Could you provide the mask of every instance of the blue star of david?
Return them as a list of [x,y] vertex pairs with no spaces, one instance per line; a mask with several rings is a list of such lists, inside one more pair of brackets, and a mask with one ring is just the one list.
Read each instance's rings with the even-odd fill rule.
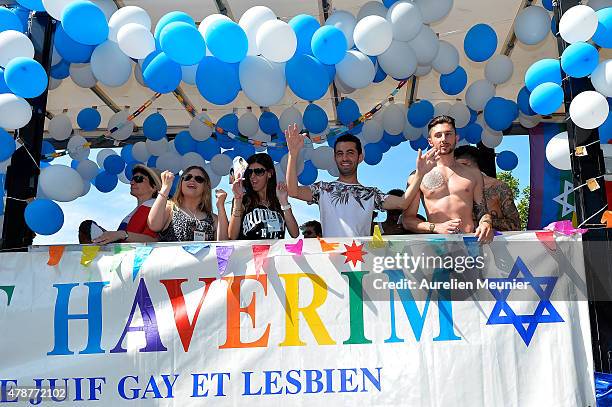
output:
[[[558,277],[537,277],[533,276],[520,257],[518,257],[511,272],[507,278],[490,278],[489,281],[494,282],[527,282],[540,299],[539,303],[533,315],[517,315],[507,302],[511,289],[505,289],[499,290],[492,288],[489,289],[496,300],[496,302],[487,322],[487,325],[512,324],[528,347],[539,323],[554,323],[565,322],[550,301],[550,297],[554,289]],[[518,276],[520,272],[525,277],[519,278]],[[543,314],[546,310],[549,314]]]

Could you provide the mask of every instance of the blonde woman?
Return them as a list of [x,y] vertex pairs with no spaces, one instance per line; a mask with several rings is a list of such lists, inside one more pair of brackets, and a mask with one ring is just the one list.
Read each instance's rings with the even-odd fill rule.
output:
[[224,206],[227,193],[221,189],[216,190],[216,204],[219,216],[215,215],[212,211],[212,203],[210,179],[207,173],[201,166],[191,166],[183,171],[177,190],[173,198],[169,200],[168,195],[173,184],[174,176],[172,172],[166,171],[161,174],[162,186],[148,216],[148,225],[151,230],[159,232],[160,240],[168,242],[179,241],[202,241],[227,240],[228,222]]

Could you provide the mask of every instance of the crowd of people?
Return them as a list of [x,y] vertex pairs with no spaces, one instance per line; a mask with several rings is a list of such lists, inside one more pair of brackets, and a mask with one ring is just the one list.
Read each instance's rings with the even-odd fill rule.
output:
[[[405,190],[394,189],[386,193],[375,187],[365,186],[358,182],[358,166],[365,159],[360,138],[350,134],[339,136],[334,144],[334,157],[339,173],[338,179],[331,182],[320,181],[308,186],[299,186],[297,174],[298,157],[307,136],[294,124],[285,131],[288,149],[288,160],[285,180],[278,181],[272,157],[265,153],[257,153],[247,159],[243,173],[229,172],[233,197],[229,220],[225,208],[227,193],[219,188],[214,192],[217,214],[213,213],[212,190],[209,176],[201,166],[191,166],[182,172],[174,195],[170,197],[175,175],[168,171],[160,173],[143,165],[134,166],[129,192],[137,199],[137,206],[122,222],[117,231],[107,231],[91,220],[83,222],[79,230],[80,243],[106,244],[116,242],[191,241],[283,239],[286,232],[295,239],[301,231],[305,238],[370,236],[374,227],[377,211],[387,211],[386,221],[377,223],[382,234],[437,233],[443,234],[474,233],[482,243],[491,242],[495,230],[504,231],[520,230],[519,216],[510,188],[504,183],[481,172],[478,163],[478,148],[467,146],[456,147],[458,140],[453,117],[437,116],[428,123],[429,152],[418,151],[414,171],[409,175]],[[299,227],[289,202],[289,197],[319,205],[320,221],[309,221]],[[417,213],[422,202],[427,217]]]

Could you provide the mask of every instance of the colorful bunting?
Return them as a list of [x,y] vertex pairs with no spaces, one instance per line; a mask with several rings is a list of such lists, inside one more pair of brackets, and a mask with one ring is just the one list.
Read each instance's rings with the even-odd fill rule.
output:
[[208,248],[211,246],[209,244],[197,243],[193,243],[195,244],[183,245],[182,247],[186,252],[193,255],[193,256],[197,256],[201,250]]
[[364,262],[363,255],[367,254],[367,252],[363,251],[363,244],[357,245],[354,240],[350,246],[345,244],[346,251],[342,253],[346,258],[344,263],[352,262],[354,267],[356,266],[358,261]]
[[546,247],[550,250],[552,251],[556,251],[556,242],[554,238],[554,232],[552,231],[536,231],[535,234],[539,241]]
[[224,275],[229,262],[230,257],[234,249],[234,246],[217,246],[216,251],[218,270],[218,274],[221,278]]
[[372,240],[369,245],[372,248],[376,249],[380,248],[384,248],[386,245],[386,241],[383,239],[381,231],[379,225],[375,225],[374,228],[373,237],[372,235]]
[[0,290],[4,291],[7,295],[8,299],[7,304],[7,306],[10,306],[11,301],[14,291],[15,286],[0,286]]
[[100,250],[100,246],[83,246],[82,249],[82,254],[80,264],[86,267],[90,267],[89,266],[93,261],[97,255]]
[[256,277],[259,277],[260,272],[262,272],[265,265],[270,247],[270,245],[252,245],[252,250],[254,261],[255,267]]
[[587,233],[588,229],[575,228],[570,220],[564,220],[553,222],[543,229],[546,230],[555,232],[560,233],[567,236],[570,236],[576,233],[582,234]]
[[338,249],[339,243],[329,243],[324,240],[320,238],[318,239],[321,246],[322,251],[325,252],[334,251]]
[[133,280],[134,282],[143,264],[146,260],[152,251],[154,247],[145,246],[141,246],[136,248],[134,262],[133,264],[132,275]]
[[607,228],[612,228],[612,211],[610,210],[608,210],[604,212],[600,221],[602,224],[606,224],[607,226]]
[[47,265],[52,266],[57,266],[59,263],[63,255],[65,248],[65,246],[49,246],[48,250],[49,252],[49,259],[47,263]]
[[285,244],[285,246],[286,250],[294,255],[300,256],[302,255],[303,245],[303,239],[299,239],[296,243],[292,244]]
[[480,245],[478,239],[478,237],[474,236],[463,236],[463,240],[466,247],[469,255],[474,258],[479,256],[480,254]]

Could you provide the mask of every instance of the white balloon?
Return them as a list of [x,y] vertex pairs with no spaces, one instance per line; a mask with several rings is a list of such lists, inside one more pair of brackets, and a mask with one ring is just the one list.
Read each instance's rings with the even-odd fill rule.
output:
[[456,48],[451,44],[446,41],[439,41],[439,49],[438,53],[432,62],[432,68],[441,74],[449,74],[456,70],[459,64],[459,54]]
[[423,23],[428,24],[441,20],[449,14],[453,6],[453,0],[415,0],[414,3],[418,6],[420,10],[422,15]]
[[390,46],[393,39],[393,32],[391,24],[384,18],[377,16],[368,16],[358,22],[355,27],[353,34],[353,38],[356,46],[360,51],[367,55],[376,56],[385,52]]
[[571,161],[570,150],[567,131],[555,135],[546,145],[546,157],[549,163],[554,167],[561,170],[571,170]]
[[600,93],[593,91],[586,91],[575,96],[570,105],[569,113],[572,120],[576,125],[584,129],[593,129],[602,125],[605,121],[609,113],[609,106],[605,97]]
[[368,56],[356,50],[349,50],[346,53],[344,58],[336,65],[336,72],[339,77],[344,83],[352,88],[358,89],[366,87],[371,84],[376,74],[376,68]]
[[[79,194],[80,197],[84,196],[88,194],[91,188],[91,183],[87,181],[83,180],[82,185],[83,186],[80,196]],[[122,176],[122,174],[124,178],[125,176],[122,171],[119,175],[118,173],[118,178]]]
[[337,74],[335,75],[334,82],[336,87],[340,93],[345,94],[350,94],[356,91],[355,90],[355,89],[350,87],[341,80]]
[[72,63],[69,68],[70,76],[73,81],[77,86],[88,89],[93,87],[96,85],[97,81],[91,69],[90,63],[82,64]]
[[48,128],[49,135],[54,139],[60,141],[67,140],[70,136],[73,129],[71,121],[69,117],[63,114],[58,114],[60,115],[56,115],[49,121]]
[[406,119],[406,112],[403,107],[403,105],[392,103],[385,107],[383,113],[383,126],[385,131],[391,135],[395,135],[399,134],[403,132]]
[[368,1],[362,5],[356,17],[356,21],[359,21],[364,18],[371,15],[377,15],[386,19],[388,10],[382,2],[378,1]]
[[168,143],[169,143],[166,137],[162,138],[162,139],[155,141],[148,139],[145,141],[148,152],[152,155],[159,156],[169,151]]
[[527,129],[530,129],[537,126],[540,122],[542,117],[538,115],[530,116],[525,115],[521,112],[519,112],[519,121],[522,126]]
[[32,116],[32,109],[28,102],[24,99],[11,93],[7,93],[3,94],[0,94],[0,127],[9,130],[18,129],[23,127],[28,124]]
[[117,6],[113,0],[88,0],[95,4],[102,10],[105,15],[107,22],[108,22],[114,13],[118,10]]
[[[253,137],[254,140],[262,141],[263,142],[270,142],[272,137],[272,136],[267,134],[260,130],[258,130],[258,131]],[[266,147],[260,146],[254,146],[256,152],[264,152],[266,151]]]
[[126,83],[129,79],[132,72],[132,67],[130,58],[124,54],[116,43],[108,40],[97,46],[93,52],[91,58],[91,66],[94,76],[103,84],[110,87],[117,87]]
[[86,160],[79,161],[76,170],[85,181],[90,181],[98,175],[99,169],[98,165],[94,162],[88,159],[84,159]]
[[160,155],[156,161],[156,167],[161,171],[170,171],[176,174],[182,169],[182,157],[177,153],[173,151],[167,151]]
[[192,138],[197,141],[204,141],[209,138],[212,134],[212,129],[201,121],[211,121],[210,117],[207,113],[203,112],[192,119],[189,125],[189,132]]
[[267,7],[263,6],[255,6],[248,9],[242,16],[239,21],[239,25],[243,28],[247,36],[249,45],[247,55],[256,55],[259,53],[257,48],[256,35],[261,25],[270,20],[276,20],[277,17],[273,11]]
[[270,61],[280,63],[285,62],[292,58],[295,53],[297,46],[297,38],[295,32],[288,24],[281,20],[270,20],[261,25],[256,36],[257,46],[261,54]]
[[503,133],[491,130],[487,128],[488,129],[483,129],[481,140],[482,144],[488,147],[493,149],[501,144],[503,137]]
[[334,155],[334,151],[332,147],[328,146],[322,146],[315,149],[311,155],[310,159],[317,169],[329,169],[331,164],[335,168]]
[[52,57],[51,66],[53,66],[61,62],[62,58],[62,57],[54,46],[53,49],[52,53]]
[[400,1],[393,4],[387,13],[386,18],[392,25],[393,33],[393,39],[401,41],[409,41],[415,38],[423,26],[423,19],[419,8],[414,3],[407,1]]
[[516,17],[514,24],[514,31],[519,41],[528,45],[534,45],[543,41],[548,35],[550,31],[550,23],[551,19],[547,10],[539,6],[528,6],[521,10]]
[[97,165],[101,168],[103,168],[105,159],[110,156],[113,155],[117,155],[113,150],[109,148],[105,148],[100,150],[97,155],[96,158]]
[[114,42],[118,42],[118,35],[121,28],[128,24],[137,24],[144,27],[149,32],[151,28],[151,20],[147,12],[142,8],[135,6],[124,6],[113,13],[109,21],[109,32],[108,39]]
[[378,64],[387,74],[394,78],[399,80],[408,78],[416,72],[417,66],[417,58],[414,52],[408,42],[393,40],[388,48],[385,52],[378,56]]
[[51,91],[57,89],[63,82],[63,80],[50,77],[49,80],[48,90]]
[[134,130],[134,125],[133,121],[128,121],[127,119],[130,114],[127,110],[123,110],[114,114],[109,120],[107,128],[110,129],[114,128],[116,126],[121,126],[118,130],[113,133],[111,133],[111,137],[116,140],[122,141],[128,139],[132,134]]
[[601,62],[593,72],[591,75],[591,81],[595,90],[607,97],[612,97],[612,59],[608,59]]
[[611,7],[612,7],[612,0],[589,0],[588,2],[588,6],[592,8],[596,11],[598,11],[604,8]]
[[416,55],[417,61],[419,65],[430,65],[437,55],[439,48],[439,41],[435,32],[428,26],[423,26],[416,37],[408,43]]
[[119,181],[125,184],[128,184],[128,186],[131,182],[126,176],[124,171],[121,171],[117,176]]
[[119,47],[124,54],[131,58],[138,59],[145,59],[151,52],[155,51],[155,39],[149,29],[144,26],[134,23],[130,23],[121,27],[117,35],[117,40]]
[[286,85],[286,80],[284,70],[284,65],[269,61],[260,56],[248,56],[239,64],[239,76],[242,89],[246,96],[259,106],[269,106],[277,104],[281,101],[285,93]]
[[474,110],[478,112],[483,110],[486,104],[495,94],[495,89],[494,85],[487,80],[480,80],[471,84],[468,88],[465,95],[465,99],[467,106]]
[[250,110],[241,115],[238,121],[238,128],[240,133],[248,137],[253,137],[258,133],[259,129],[259,122],[257,117]]
[[50,199],[61,202],[67,202],[72,201],[82,195],[83,189],[83,180],[78,172],[69,166],[61,165],[51,165],[41,170],[39,178],[39,183],[43,193]]
[[42,3],[47,13],[56,20],[61,21],[62,19],[62,13],[65,7],[69,4],[75,0],[42,0]]
[[471,114],[468,108],[465,104],[461,102],[456,102],[451,108],[447,114],[455,119],[455,124],[457,128],[462,128],[468,125],[471,117]]
[[357,22],[354,16],[350,12],[342,10],[336,10],[329,16],[324,25],[330,25],[334,26],[342,31],[347,41],[347,45],[348,49],[352,48],[354,44],[354,32]]
[[207,28],[214,22],[221,20],[232,21],[230,18],[225,15],[221,14],[211,14],[204,18],[201,22],[198,27],[198,29],[202,36],[203,37],[205,36]]
[[487,63],[485,69],[485,76],[488,81],[496,85],[505,83],[510,80],[513,74],[513,61],[507,56],[502,54],[492,57]]
[[146,143],[142,141],[138,142],[136,142],[133,146],[132,151],[132,155],[137,161],[142,162],[147,162],[147,161],[151,155],[149,151],[148,150]]
[[416,128],[411,125],[408,121],[407,118],[405,121],[403,133],[404,138],[409,141],[414,141],[420,138],[423,132],[423,128]]
[[34,58],[34,48],[32,43],[26,35],[20,32],[12,30],[7,30],[0,33],[0,66],[5,67],[11,59],[18,57]]
[[221,180],[221,176],[218,175],[211,169],[210,164],[206,163],[204,167],[205,170],[209,176],[211,184],[211,189],[213,189],[217,188]]
[[134,64],[134,77],[139,84],[140,86],[147,87],[144,82],[142,71],[142,66],[141,68],[140,64]]
[[195,152],[189,152],[185,154],[181,157],[182,163],[181,167],[184,170],[189,167],[194,166],[198,166],[204,168],[205,164],[205,161],[203,157],[199,154]]
[[180,155],[176,149],[175,144],[175,140],[171,140],[170,142],[169,140],[167,147],[168,147],[168,151],[171,152],[175,153],[179,155]]
[[73,135],[68,141],[67,145],[67,149],[70,157],[74,160],[81,161],[88,158],[90,150],[90,147],[86,146],[87,140],[83,137],[79,135]]
[[181,67],[182,73],[182,81],[192,86],[196,84],[196,78],[197,70],[199,66],[197,63],[196,65],[186,66],[182,65]]
[[451,103],[447,102],[440,102],[434,106],[434,117],[436,117],[442,115],[448,115],[453,105]]
[[213,156],[210,162],[210,167],[214,173],[219,176],[223,176],[228,175],[231,168],[233,164],[232,159],[228,155],[222,154],[217,154]]
[[[299,174],[303,171],[304,165],[304,158],[303,149],[298,156],[296,161],[297,163],[297,174]],[[282,172],[286,174],[287,170],[288,154],[284,154],[280,161]]]
[[362,130],[360,134],[362,140],[367,143],[375,143],[381,140],[383,136],[383,129],[382,124],[375,120],[369,120],[364,123]]
[[417,68],[414,75],[418,77],[420,77],[428,75],[432,70],[433,69],[431,65],[417,65]]
[[572,7],[563,14],[559,23],[559,32],[561,36],[566,42],[571,43],[590,40],[597,29],[598,23],[598,18],[594,10],[588,6],[582,5],[578,5],[573,7]]
[[292,106],[283,111],[279,118],[279,125],[282,131],[283,130],[287,129],[290,125],[297,124],[297,128],[300,130],[303,129],[303,118],[302,114],[299,110]]

